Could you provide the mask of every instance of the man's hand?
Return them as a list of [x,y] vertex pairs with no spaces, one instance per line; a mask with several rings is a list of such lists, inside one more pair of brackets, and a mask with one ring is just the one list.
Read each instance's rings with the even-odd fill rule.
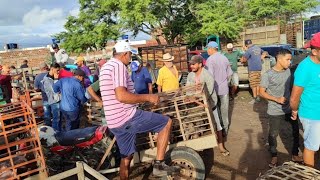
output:
[[292,119],[293,120],[297,120],[297,117],[298,111],[296,111],[292,110],[291,120]]
[[103,106],[103,102],[101,101],[99,101],[95,104],[99,107],[102,108]]
[[153,105],[157,105],[160,101],[160,99],[158,95],[154,94],[149,94],[148,102],[149,100],[149,102],[155,104]]
[[285,104],[286,100],[286,98],[284,97],[278,97],[277,99],[276,97],[276,102],[280,104]]

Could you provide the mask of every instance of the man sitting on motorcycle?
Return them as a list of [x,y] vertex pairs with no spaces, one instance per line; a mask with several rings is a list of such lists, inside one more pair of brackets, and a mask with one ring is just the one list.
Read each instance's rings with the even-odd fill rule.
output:
[[137,109],[137,104],[140,103],[148,102],[156,104],[159,102],[159,96],[154,94],[134,94],[134,86],[126,66],[130,63],[132,53],[137,53],[137,51],[133,50],[128,42],[120,41],[115,44],[114,49],[114,57],[112,58],[102,67],[100,75],[100,87],[107,125],[115,136],[121,153],[120,175],[120,179],[124,180],[129,178],[129,173],[130,163],[136,150],[135,144],[136,138],[136,134],[147,132],[154,132],[158,133],[157,144],[157,154],[153,169],[153,174],[156,176],[164,176],[178,170],[174,167],[170,167],[164,163],[164,157],[168,142],[171,129],[172,121],[169,117],[160,114],[144,111]]

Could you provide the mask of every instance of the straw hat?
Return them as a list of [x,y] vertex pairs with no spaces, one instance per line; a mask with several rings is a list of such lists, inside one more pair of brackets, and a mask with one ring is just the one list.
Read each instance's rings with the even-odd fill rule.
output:
[[169,53],[165,53],[167,54],[164,54],[162,59],[161,59],[158,61],[169,62],[174,60],[174,57]]

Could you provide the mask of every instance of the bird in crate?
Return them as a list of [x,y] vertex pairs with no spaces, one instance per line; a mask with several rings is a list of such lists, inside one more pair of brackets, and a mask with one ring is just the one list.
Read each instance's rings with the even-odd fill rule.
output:
[[203,119],[202,115],[198,116],[200,115],[195,116],[193,115],[205,112],[205,108],[207,108],[207,106],[201,102],[201,97],[193,96],[186,96],[184,99],[185,104],[185,108],[184,115],[185,118],[182,119],[184,127],[185,135],[187,140],[199,138],[201,135],[202,137],[205,130],[206,130],[206,126],[202,126],[205,124],[205,120],[197,120],[199,119]]

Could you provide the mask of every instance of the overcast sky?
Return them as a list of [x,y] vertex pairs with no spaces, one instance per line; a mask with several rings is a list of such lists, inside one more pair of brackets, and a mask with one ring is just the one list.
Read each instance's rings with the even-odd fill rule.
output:
[[[52,43],[52,35],[60,32],[64,31],[64,25],[68,16],[72,15],[76,16],[79,12],[79,5],[78,0],[0,0],[0,50],[7,43],[18,43],[21,47],[39,46],[43,46]],[[139,35],[138,39],[143,39],[147,37],[144,35]]]
[[0,0],[0,47],[7,43],[16,43],[20,44],[25,47],[31,44],[34,46],[40,46],[51,43],[51,35],[58,33],[64,30],[63,26],[66,21],[66,17],[69,15],[77,15],[79,11],[79,7],[78,0]]
[[[69,15],[77,15],[79,11],[79,7],[78,0],[0,0],[0,49],[2,49],[3,45],[7,43],[17,43],[24,47],[37,46],[41,46],[51,44],[51,35],[58,33],[64,30],[63,26],[66,21],[66,17]],[[137,38],[139,40],[144,39],[149,37],[141,33]],[[317,13],[319,8],[317,7]]]

